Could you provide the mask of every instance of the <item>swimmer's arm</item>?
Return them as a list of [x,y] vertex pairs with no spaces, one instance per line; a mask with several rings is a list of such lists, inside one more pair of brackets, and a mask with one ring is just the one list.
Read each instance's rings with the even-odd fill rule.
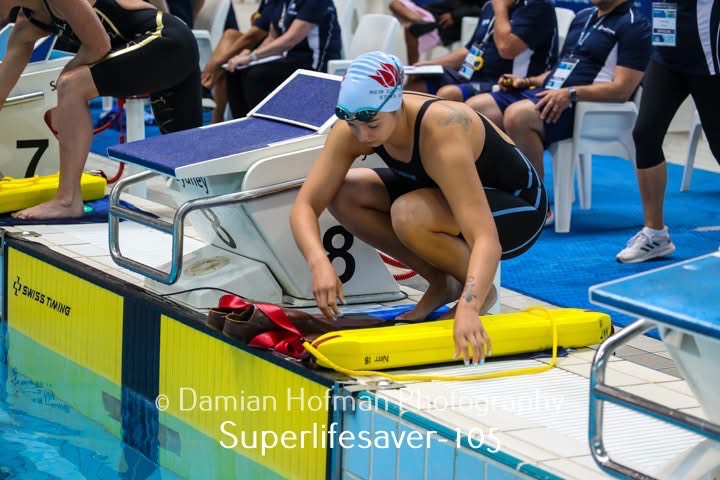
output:
[[47,35],[47,33],[35,26],[24,16],[24,12],[21,10],[10,34],[7,51],[3,60],[0,64],[0,107],[1,109],[11,91],[15,85],[31,58],[35,43],[39,39]]
[[290,225],[297,245],[311,269],[320,262],[328,261],[326,253],[321,241],[318,218],[327,207],[332,199],[339,190],[349,169],[356,158],[373,152],[363,150],[352,135],[349,128],[344,122],[338,122],[332,129],[327,139],[325,146],[313,166],[299,192],[290,214]]
[[295,19],[290,25],[289,29],[283,34],[256,49],[255,52],[258,58],[262,58],[281,54],[291,49],[307,37],[316,25],[312,23],[303,20]]
[[489,204],[475,166],[475,158],[470,144],[472,113],[463,108],[452,106],[445,111],[439,110],[445,106],[438,106],[434,116],[436,121],[423,125],[423,138],[421,149],[423,164],[431,178],[437,183],[444,195],[467,243],[470,247],[471,253],[464,292],[458,304],[458,314],[464,311],[477,315],[491,288],[496,270],[502,253],[498,235]]
[[111,48],[110,39],[89,2],[73,0],[53,0],[53,5],[70,26],[80,41],[81,45],[77,53],[69,63],[64,67],[63,73],[84,65],[91,65],[97,62],[107,55]]

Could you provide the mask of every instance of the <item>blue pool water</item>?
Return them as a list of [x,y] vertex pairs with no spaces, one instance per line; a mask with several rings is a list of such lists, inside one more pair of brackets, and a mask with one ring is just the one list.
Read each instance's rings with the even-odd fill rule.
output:
[[[139,479],[156,480],[181,478],[162,468],[125,444],[102,426],[81,415],[61,400],[45,385],[39,385],[18,372],[13,366],[13,355],[24,355],[9,344],[13,336],[8,334],[7,322],[0,322],[0,480],[12,480]],[[82,395],[83,384],[78,384],[78,391]]]

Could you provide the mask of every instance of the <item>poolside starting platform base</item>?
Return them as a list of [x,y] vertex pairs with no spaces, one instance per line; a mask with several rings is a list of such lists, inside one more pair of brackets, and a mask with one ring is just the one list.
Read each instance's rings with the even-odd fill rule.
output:
[[[335,120],[334,109],[341,78],[316,72],[298,70],[244,118],[227,122],[111,147],[108,152],[110,158],[147,170],[118,182],[110,195],[110,252],[117,264],[146,276],[151,287],[168,293],[190,291],[177,296],[193,307],[204,307],[215,304],[222,293],[194,290],[200,284],[210,284],[245,296],[303,307],[313,304],[311,275],[304,259],[295,245],[288,220],[297,191],[318,155]],[[326,212],[320,216],[321,238],[341,279],[348,304],[398,300],[404,296],[374,250],[354,237]],[[121,223],[123,219],[160,231],[173,239],[169,263],[155,267],[124,254]],[[155,176],[165,176],[177,207],[170,220],[166,220],[125,209],[120,204],[121,195],[133,186],[142,185]],[[184,250],[184,231],[190,223],[207,246],[189,255]]]
[[[14,228],[3,236],[3,328],[7,334],[3,352],[8,360],[10,375],[22,375],[50,390],[55,398],[92,420],[159,465],[187,479],[251,478],[256,479],[478,479],[482,480],[557,479],[588,480],[606,478],[593,464],[588,439],[589,369],[592,350],[585,349],[560,359],[558,367],[540,374],[472,382],[390,382],[374,377],[349,378],[324,369],[313,369],[281,355],[244,346],[204,325],[206,314],[143,287],[143,282],[86,258],[68,256],[73,245],[58,246],[49,240],[66,234],[34,234],[29,226],[26,232]],[[670,459],[684,452],[702,447],[703,436],[610,405],[605,411],[605,442],[621,451],[621,457],[658,478]],[[676,406],[697,411],[700,404],[683,394],[679,379],[611,357],[608,371],[622,384],[672,393]],[[525,357],[493,360],[481,368],[450,364],[392,371],[399,374],[468,375],[534,367],[548,359]]]

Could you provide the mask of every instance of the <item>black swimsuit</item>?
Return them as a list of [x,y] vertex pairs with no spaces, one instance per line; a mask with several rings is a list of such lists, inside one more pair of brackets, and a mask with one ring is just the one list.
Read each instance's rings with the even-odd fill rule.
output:
[[[482,151],[475,164],[495,221],[503,251],[502,259],[513,258],[525,252],[535,242],[543,228],[547,209],[547,196],[541,180],[529,161],[516,146],[505,141],[490,122],[480,115],[485,128],[485,143]],[[410,162],[401,162],[391,157],[382,145],[374,150],[390,168],[375,169],[388,190],[392,203],[401,196],[420,188],[438,188],[436,182],[427,174],[420,157],[420,135],[422,120],[429,106],[441,99],[433,98],[424,103],[418,112],[415,124],[413,150]]]
[[[202,98],[197,44],[192,32],[183,22],[168,14],[164,14],[153,8],[134,10],[125,9],[114,0],[97,0],[93,8],[111,40],[111,50],[104,58],[89,67],[96,87],[101,96],[127,97],[135,95],[150,94],[154,113],[161,131],[165,133],[202,126]],[[47,24],[33,18],[33,12],[23,8],[24,13],[33,24],[46,31],[62,37],[71,45],[78,49],[81,42],[68,23],[55,16],[47,0],[42,0],[51,17],[51,23]]]

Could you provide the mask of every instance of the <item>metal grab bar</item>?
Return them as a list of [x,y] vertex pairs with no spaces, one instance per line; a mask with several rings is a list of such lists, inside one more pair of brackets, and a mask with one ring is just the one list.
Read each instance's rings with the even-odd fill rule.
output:
[[621,346],[636,336],[643,334],[658,325],[649,320],[640,319],[609,338],[599,346],[592,364],[590,380],[589,430],[590,451],[595,461],[604,469],[636,480],[657,480],[657,479],[615,461],[610,457],[604,445],[603,434],[604,401],[607,401],[699,434],[716,441],[720,441],[720,425],[687,413],[679,411],[645,398],[605,384],[606,369],[611,355]]
[[[128,177],[116,183],[110,194],[109,221],[109,243],[111,257],[119,265],[159,282],[170,285],[176,282],[182,270],[184,235],[184,222],[187,215],[196,210],[231,205],[297,188],[304,184],[305,178],[293,180],[251,190],[191,200],[184,203],[175,212],[172,223],[162,220],[150,215],[130,210],[120,205],[120,195],[124,190],[132,185],[145,181],[160,174],[150,171]],[[124,256],[121,252],[119,242],[119,223],[120,219],[131,221],[162,232],[172,236],[171,268],[168,273]]]
[[36,92],[14,96],[15,97],[8,97],[5,102],[3,108],[16,106],[38,100],[44,98],[44,94],[41,90],[40,92]]

